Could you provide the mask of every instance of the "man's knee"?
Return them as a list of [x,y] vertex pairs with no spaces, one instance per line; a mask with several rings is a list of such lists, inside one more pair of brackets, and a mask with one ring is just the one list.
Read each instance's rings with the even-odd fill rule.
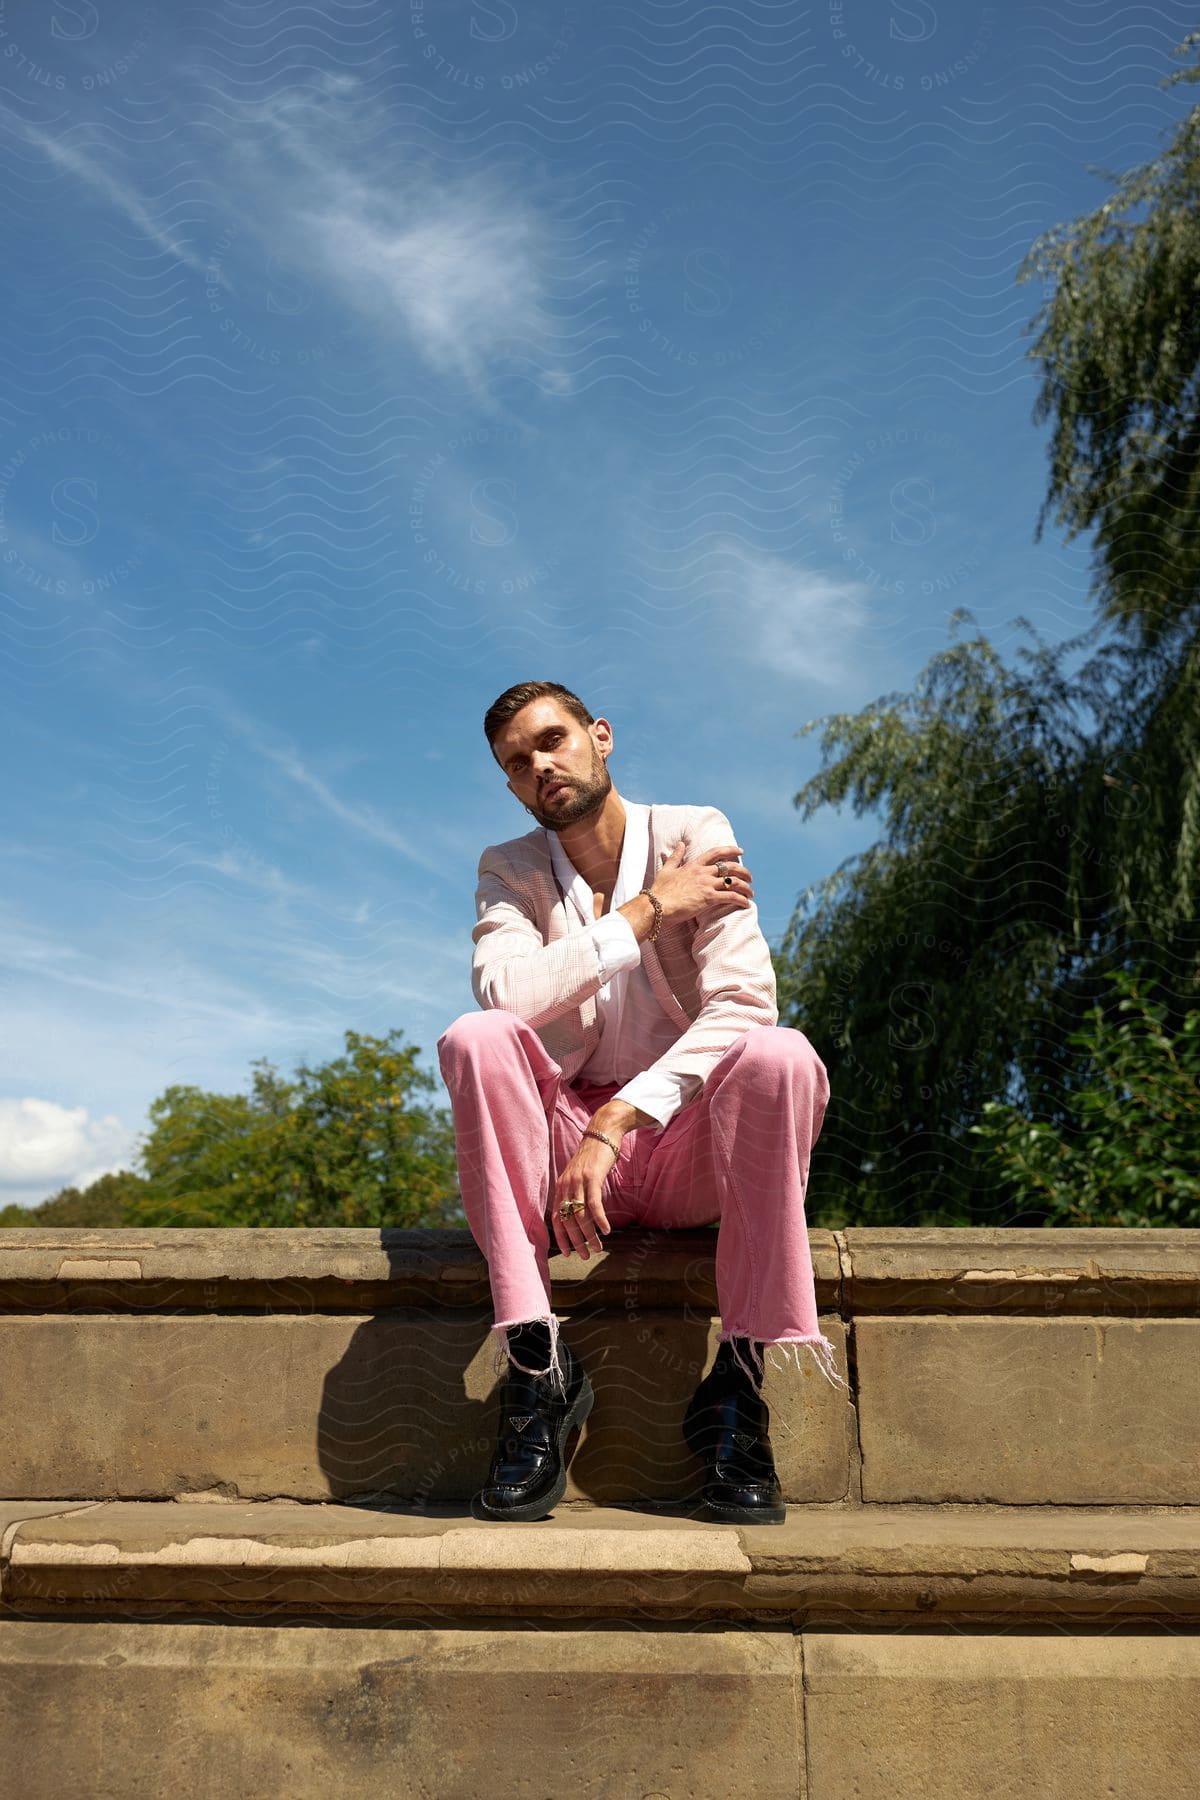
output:
[[785,1071],[793,1079],[799,1077],[812,1083],[821,1104],[827,1101],[829,1092],[828,1076],[824,1064],[805,1034],[797,1029],[778,1025],[753,1027],[744,1034],[737,1063],[744,1078],[759,1079],[767,1069]]
[[510,1036],[521,1023],[516,1014],[501,1009],[482,1009],[465,1013],[454,1020],[437,1041],[439,1059],[444,1069],[448,1060],[475,1053],[484,1044],[494,1044],[500,1038]]

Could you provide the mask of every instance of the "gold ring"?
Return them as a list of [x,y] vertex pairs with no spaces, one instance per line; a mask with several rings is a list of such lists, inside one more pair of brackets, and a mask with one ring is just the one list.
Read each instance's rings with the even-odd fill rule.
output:
[[565,1221],[576,1213],[585,1210],[585,1203],[578,1200],[567,1200],[559,1207],[559,1218]]

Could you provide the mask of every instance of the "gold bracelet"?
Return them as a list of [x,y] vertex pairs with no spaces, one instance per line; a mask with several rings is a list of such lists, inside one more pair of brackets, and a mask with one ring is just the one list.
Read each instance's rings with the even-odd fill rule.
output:
[[601,1132],[589,1128],[584,1130],[582,1135],[586,1137],[590,1136],[604,1142],[614,1152],[614,1156],[619,1160],[619,1146],[613,1144],[611,1139]]
[[650,943],[656,941],[663,918],[663,910],[661,902],[648,888],[643,888],[640,892],[639,897],[646,896],[650,901],[655,911],[655,920],[652,929],[648,935]]

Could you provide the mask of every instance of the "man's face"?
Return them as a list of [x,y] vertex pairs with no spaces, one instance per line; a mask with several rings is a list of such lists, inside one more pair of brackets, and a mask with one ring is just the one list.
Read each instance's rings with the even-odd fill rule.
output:
[[612,737],[607,720],[597,719],[590,728],[583,725],[550,697],[541,697],[522,708],[496,738],[492,749],[508,777],[508,788],[523,805],[527,805],[540,825],[556,831],[597,813],[613,785],[607,769],[605,753],[611,749]]

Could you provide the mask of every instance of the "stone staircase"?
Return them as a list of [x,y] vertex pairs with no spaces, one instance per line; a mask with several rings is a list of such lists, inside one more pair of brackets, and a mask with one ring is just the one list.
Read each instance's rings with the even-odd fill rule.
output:
[[1200,1231],[853,1230],[811,1233],[820,1312],[850,1391],[830,1385],[812,1357],[768,1369],[773,1444],[789,1511],[786,1525],[733,1528],[694,1516],[699,1474],[680,1436],[681,1413],[715,1346],[714,1232],[618,1232],[600,1260],[552,1264],[556,1309],[597,1393],[560,1509],[536,1525],[480,1525],[467,1510],[493,1449],[496,1376],[485,1268],[467,1233],[345,1230],[0,1231],[0,1712],[3,1795],[435,1796],[858,1800],[1084,1797],[1186,1800],[1200,1785]]

